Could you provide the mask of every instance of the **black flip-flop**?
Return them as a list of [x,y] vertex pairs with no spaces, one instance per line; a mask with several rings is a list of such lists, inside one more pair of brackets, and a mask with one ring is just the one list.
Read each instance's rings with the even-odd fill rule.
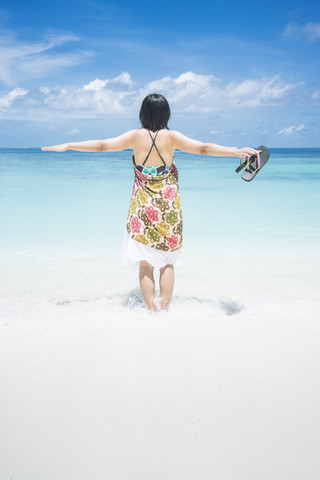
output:
[[251,181],[268,161],[270,156],[270,153],[267,147],[262,145],[254,150],[258,150],[258,154],[251,155],[250,157],[246,158],[244,162],[239,165],[235,171],[237,173],[243,169],[246,165],[246,169],[242,175],[242,179],[246,181]]

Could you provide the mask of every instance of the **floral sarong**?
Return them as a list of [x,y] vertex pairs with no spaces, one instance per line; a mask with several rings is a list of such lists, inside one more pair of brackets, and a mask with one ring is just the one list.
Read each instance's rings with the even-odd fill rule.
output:
[[134,154],[132,156],[135,178],[129,211],[128,211],[126,227],[130,237],[143,244],[164,251],[175,251],[182,247],[183,229],[183,217],[180,200],[180,196],[178,182],[178,170],[173,160],[171,168],[165,170],[164,174],[161,175],[147,174],[140,172],[137,168],[134,161]]

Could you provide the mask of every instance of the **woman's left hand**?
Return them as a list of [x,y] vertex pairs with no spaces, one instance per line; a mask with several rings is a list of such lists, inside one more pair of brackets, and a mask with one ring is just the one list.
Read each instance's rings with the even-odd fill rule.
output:
[[250,156],[258,153],[258,150],[256,150],[252,148],[248,147],[243,147],[245,148],[237,149],[236,150],[235,155],[240,158],[247,157],[245,156]]

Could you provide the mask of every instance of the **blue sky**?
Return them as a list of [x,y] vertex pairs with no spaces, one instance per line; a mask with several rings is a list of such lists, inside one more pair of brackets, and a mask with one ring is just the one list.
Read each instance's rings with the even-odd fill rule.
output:
[[164,94],[170,102],[172,115],[169,126],[197,139],[232,146],[257,146],[262,143],[272,147],[320,147],[319,135],[320,119],[320,15],[318,3],[286,1],[253,2],[225,1],[170,2],[166,0],[157,3],[124,1],[119,4],[93,1],[61,1],[49,2],[2,0],[0,13],[0,147],[29,147],[115,136],[128,129],[139,128],[138,115],[141,102],[145,95],[154,91]]

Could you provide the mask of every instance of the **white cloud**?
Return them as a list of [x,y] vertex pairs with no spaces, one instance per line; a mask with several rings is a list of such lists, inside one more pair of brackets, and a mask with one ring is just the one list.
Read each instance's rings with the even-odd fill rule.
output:
[[147,84],[141,90],[145,95],[152,92],[158,92],[167,96],[169,102],[175,106],[176,111],[198,111],[207,112],[212,111],[212,102],[210,105],[210,99],[218,93],[218,87],[219,79],[212,75],[207,75],[197,74],[189,71],[175,78],[167,76],[151,82]]
[[123,72],[123,73],[113,79],[110,80],[110,84],[121,84],[131,86],[133,82],[132,81],[130,74],[127,72]]
[[80,132],[81,131],[77,128],[73,128],[65,133],[68,135],[78,135]]
[[86,91],[86,90],[99,91],[103,89],[106,85],[116,85],[118,84],[131,86],[133,82],[132,81],[130,74],[127,72],[125,72],[120,75],[119,76],[112,79],[108,79],[102,80],[98,79],[98,78],[83,86],[83,90]]
[[220,132],[216,130],[212,130],[208,132],[211,134],[217,134]]
[[41,41],[35,42],[28,42],[19,40],[12,32],[10,32],[0,37],[0,79],[5,85],[10,86],[27,79],[37,78],[62,68],[68,68],[82,63],[89,56],[93,53],[89,51],[69,52],[65,52],[54,53],[51,51],[54,47],[58,47],[67,43],[80,40],[79,37],[72,34],[63,34],[51,32],[47,33]]
[[316,90],[312,93],[311,98],[311,99],[316,100],[320,97],[320,89]]
[[79,88],[72,89],[68,89],[60,87],[49,88],[45,86],[40,87],[39,91],[42,95],[40,101],[38,99],[38,115],[43,117],[78,118],[96,118],[107,117],[116,115],[125,116],[129,116],[133,114],[135,105],[134,98],[138,93],[130,88],[133,83],[129,73],[125,72],[116,77],[103,80],[98,79],[98,78]]
[[320,23],[309,22],[303,25],[291,22],[287,26],[282,36],[286,39],[293,39],[298,40],[301,38],[305,38],[307,41],[312,42],[320,39]]
[[281,81],[280,75],[275,75],[269,79],[261,78],[263,79],[249,79],[242,82],[237,85],[233,83],[228,86],[229,97],[240,103],[245,103],[246,106],[261,106],[265,104],[272,104],[273,100],[280,99],[287,92],[299,85],[300,84],[295,84],[285,83]]
[[1,97],[0,98],[0,109],[2,112],[8,109],[12,104],[17,97],[21,97],[26,95],[29,91],[22,88],[17,87]]
[[239,83],[233,82],[225,86],[221,85],[221,80],[212,75],[202,75],[191,72],[187,72],[176,78],[167,77],[151,82],[144,87],[143,91],[146,93],[152,91],[159,91],[167,96],[169,101],[175,106],[175,110],[183,112],[189,111],[200,112],[207,112],[216,111],[224,109],[275,105],[279,99],[283,97],[285,93],[297,87],[300,83],[295,84],[285,83],[281,80],[280,75],[275,75],[270,78],[252,79],[248,79]]
[[295,133],[303,130],[307,128],[302,124],[298,125],[300,126],[291,126],[283,129],[278,132],[277,135],[291,135]]
[[97,91],[101,90],[107,85],[108,81],[109,80],[101,80],[97,78],[89,83],[89,84],[84,85],[83,88],[84,91],[89,90],[93,91]]
[[[196,114],[208,113],[217,111],[278,105],[284,100],[287,94],[302,83],[293,84],[284,82],[278,74],[268,78],[248,79],[223,85],[221,80],[213,75],[204,75],[191,72],[186,72],[176,77],[167,76],[150,82],[138,89],[133,88],[134,83],[128,71],[116,77],[104,79],[96,79],[82,86],[74,88],[58,86],[51,88],[44,85],[29,94],[28,99],[21,107],[20,116],[26,119],[39,120],[58,118],[101,118],[115,116],[131,117],[137,115],[143,98],[148,94],[154,92],[161,93],[167,97],[173,111],[178,114],[189,112]],[[18,114],[14,111],[11,118]],[[10,117],[10,111],[6,114]]]

